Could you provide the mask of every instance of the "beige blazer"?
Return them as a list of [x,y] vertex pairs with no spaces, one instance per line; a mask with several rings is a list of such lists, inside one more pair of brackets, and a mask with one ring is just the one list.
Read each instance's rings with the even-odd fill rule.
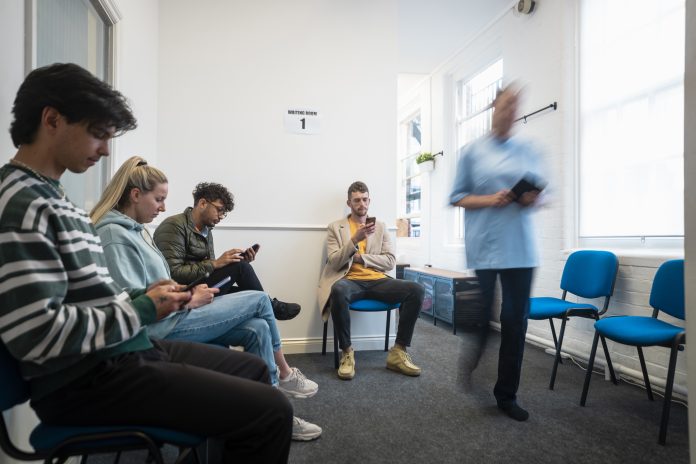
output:
[[[347,218],[332,222],[327,229],[327,259],[319,282],[317,295],[319,307],[324,321],[328,320],[329,316],[327,305],[330,295],[332,285],[347,274],[353,262],[353,255],[358,251],[352,243],[349,223]],[[362,256],[366,267],[385,273],[393,269],[395,265],[395,260],[389,234],[383,222],[376,222],[375,232],[366,238],[366,253]]]

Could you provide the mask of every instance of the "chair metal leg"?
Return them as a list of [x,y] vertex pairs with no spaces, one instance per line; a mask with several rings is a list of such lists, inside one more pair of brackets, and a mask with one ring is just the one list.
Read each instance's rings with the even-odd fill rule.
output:
[[567,318],[564,314],[562,321],[558,342],[556,344],[556,351],[551,376],[549,387],[550,391],[554,389],[555,380],[557,372],[558,365],[561,361],[561,350]]
[[334,325],[333,332],[334,338],[333,342],[334,350],[334,363],[335,369],[338,369],[339,364],[338,351],[338,342],[336,330],[335,326]]
[[637,346],[641,368],[645,384],[647,394],[649,401],[654,401],[654,399],[650,384],[646,366],[644,357],[642,349],[640,346]]
[[550,318],[548,319],[550,326],[555,349],[556,348],[558,347],[558,343],[556,334],[555,327],[553,322],[553,318]]
[[328,327],[328,320],[324,322],[323,327],[323,332],[322,351],[322,355],[323,355],[327,354],[326,353],[327,335]]
[[659,434],[658,443],[665,446],[666,440],[667,427],[669,419],[673,386],[676,364],[677,356],[680,344],[685,342],[684,332],[676,337],[671,348],[667,380],[666,379],[664,401]]
[[610,373],[610,377],[613,384],[618,385],[618,381],[614,371],[605,338],[602,336],[600,336],[608,368]]
[[389,336],[390,322],[391,310],[387,310],[386,325],[385,341],[384,350],[385,352],[388,351]]
[[582,393],[580,403],[581,406],[585,406],[588,391],[591,377],[598,343],[599,339],[599,333],[595,331],[595,335],[593,341],[590,357],[588,363],[588,365]]

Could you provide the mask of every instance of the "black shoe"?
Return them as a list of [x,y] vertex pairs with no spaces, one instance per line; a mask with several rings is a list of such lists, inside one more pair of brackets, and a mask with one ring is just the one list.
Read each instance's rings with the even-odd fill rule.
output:
[[300,305],[293,303],[288,303],[272,298],[272,304],[273,310],[276,320],[288,320],[292,319],[298,315],[301,309]]
[[498,408],[504,412],[510,417],[518,421],[526,421],[529,417],[529,413],[518,405],[515,401],[512,403],[498,403]]

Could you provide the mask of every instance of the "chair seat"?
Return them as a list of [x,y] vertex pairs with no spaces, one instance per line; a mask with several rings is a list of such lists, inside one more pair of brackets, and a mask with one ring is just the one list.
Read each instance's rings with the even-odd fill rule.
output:
[[626,345],[641,346],[670,345],[676,336],[685,330],[685,329],[651,317],[637,316],[619,316],[615,317],[609,317],[595,322],[594,327],[600,334],[607,338]]
[[[84,435],[128,431],[141,431],[158,444],[169,443],[186,447],[195,447],[203,442],[204,438],[196,435],[157,427],[145,426],[140,427],[134,426],[55,426],[40,424],[31,432],[29,443],[38,451],[50,450],[65,440]],[[124,437],[115,439],[101,440],[96,442],[91,446],[117,446],[143,443],[135,438]],[[83,448],[90,445],[79,444]]]
[[376,311],[374,312],[396,309],[400,308],[400,303],[389,303],[377,300],[367,299],[362,299],[350,303],[350,309],[356,311]]
[[583,303],[572,302],[558,298],[548,297],[537,297],[535,298],[530,298],[529,319],[541,320],[553,317],[561,317],[570,309],[587,309],[596,312],[600,312],[594,305]]

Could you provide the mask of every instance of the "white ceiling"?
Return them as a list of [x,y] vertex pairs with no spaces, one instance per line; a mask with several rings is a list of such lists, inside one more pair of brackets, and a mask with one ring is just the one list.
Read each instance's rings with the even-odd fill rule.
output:
[[512,6],[512,0],[398,0],[398,35],[399,45],[398,68],[399,73],[429,74],[439,65],[463,47],[466,43],[505,9]]

